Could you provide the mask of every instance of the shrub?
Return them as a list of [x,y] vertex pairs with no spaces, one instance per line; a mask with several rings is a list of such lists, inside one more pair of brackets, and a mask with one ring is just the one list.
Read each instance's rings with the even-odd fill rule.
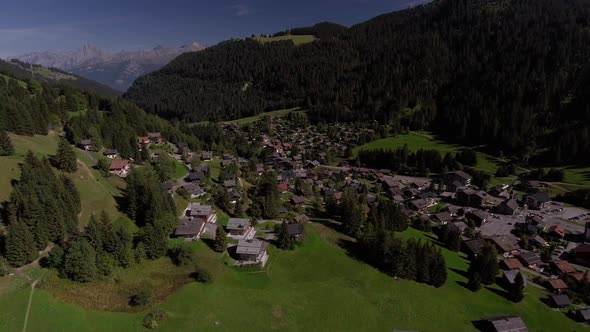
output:
[[144,318],[143,322],[143,326],[149,329],[154,329],[160,326],[163,321],[164,321],[165,317],[165,312],[161,310],[156,310],[149,312]]
[[2,256],[0,256],[0,277],[4,276],[9,274],[11,270],[10,267],[10,265],[7,259]]
[[198,282],[203,283],[211,283],[212,281],[212,277],[210,273],[204,269],[199,267],[198,266],[193,274],[194,279]]
[[185,266],[189,264],[195,260],[194,254],[190,246],[184,244],[180,246],[172,248],[169,253],[169,255],[175,265],[180,266]]
[[136,294],[132,296],[130,300],[130,304],[134,306],[143,306],[147,305],[151,303],[153,299],[153,293],[152,289],[148,287],[144,287]]

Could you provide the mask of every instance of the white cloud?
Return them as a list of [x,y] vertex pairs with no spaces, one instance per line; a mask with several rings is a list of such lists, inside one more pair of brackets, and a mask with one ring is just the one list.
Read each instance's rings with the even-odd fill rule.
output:
[[245,4],[236,4],[231,7],[234,13],[234,15],[239,17],[246,16],[252,14],[252,9],[251,11],[250,7]]

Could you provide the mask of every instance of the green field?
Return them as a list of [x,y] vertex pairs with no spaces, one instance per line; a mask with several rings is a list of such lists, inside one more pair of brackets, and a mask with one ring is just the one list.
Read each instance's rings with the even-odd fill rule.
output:
[[260,114],[253,116],[225,122],[225,123],[230,124],[246,125],[251,124],[258,121],[262,119],[266,116],[281,117],[283,117],[294,111],[298,111],[299,110],[298,106],[297,108],[286,109],[274,111],[260,113]]
[[[157,307],[165,310],[168,316],[160,331],[265,331],[270,330],[293,331],[390,331],[397,329],[409,329],[421,331],[475,331],[471,321],[494,314],[513,314],[521,316],[531,331],[568,331],[581,330],[582,326],[570,320],[562,313],[549,308],[539,300],[545,292],[532,287],[527,288],[525,300],[515,305],[496,293],[497,286],[474,293],[461,286],[467,281],[463,274],[467,267],[467,262],[463,255],[444,251],[450,274],[445,285],[438,289],[410,281],[396,280],[348,256],[338,243],[343,237],[331,229],[319,224],[310,224],[304,245],[291,252],[278,251],[271,247],[269,265],[262,273],[245,272],[223,265],[224,259],[201,243],[194,243],[200,265],[210,269],[215,281],[207,285],[192,282],[182,287]],[[74,331],[141,331],[142,313],[117,313],[88,310],[56,299],[42,288],[34,294],[29,324],[30,331],[45,330]],[[0,331],[21,331],[28,289],[20,289],[0,296]],[[402,236],[426,238],[423,234],[410,229]],[[83,291],[92,292],[91,287],[73,285],[69,292],[75,294],[78,286]],[[141,273],[142,269],[137,268],[125,273],[131,276]],[[118,275],[123,285],[129,280],[123,275]],[[163,268],[166,262],[156,260],[155,265]],[[54,291],[63,297],[63,285]],[[148,269],[145,275],[154,274],[154,267]]]
[[[6,81],[10,80],[11,79],[15,79],[11,77],[0,73],[0,78],[2,78]],[[27,83],[23,81],[19,80],[17,80],[18,83],[21,87],[26,88],[27,88]]]
[[[353,156],[357,155],[359,151],[365,149],[369,150],[378,149],[395,149],[400,148],[407,144],[410,151],[416,151],[420,149],[435,149],[441,152],[442,155],[448,152],[456,152],[464,147],[452,144],[449,144],[437,139],[429,133],[419,132],[411,132],[408,134],[403,134],[373,141],[361,146],[355,147],[353,150]],[[481,152],[477,152],[478,162],[475,168],[484,171],[494,174],[497,169],[497,163],[498,159]]]
[[[78,171],[70,175],[80,193],[82,204],[82,210],[80,218],[81,225],[85,225],[92,213],[97,214],[104,210],[108,213],[111,218],[116,219],[122,215],[117,209],[117,205],[114,196],[120,196],[120,188],[124,188],[124,181],[118,177],[103,178],[97,170],[92,169],[93,163],[85,154],[76,149],[78,160]],[[0,174],[0,202],[4,201],[8,199],[12,188],[11,181],[20,177],[20,170],[18,166],[24,159],[25,154],[30,150],[40,157],[45,156],[50,156],[56,152],[59,137],[56,133],[52,133],[46,136],[36,135],[32,137],[9,134],[15,147],[15,155],[7,157],[0,157],[0,164],[3,170]]]
[[311,35],[283,35],[285,36],[269,37],[255,37],[254,39],[259,42],[263,44],[273,42],[289,40],[293,41],[294,45],[299,45],[313,42],[317,39],[315,36]]

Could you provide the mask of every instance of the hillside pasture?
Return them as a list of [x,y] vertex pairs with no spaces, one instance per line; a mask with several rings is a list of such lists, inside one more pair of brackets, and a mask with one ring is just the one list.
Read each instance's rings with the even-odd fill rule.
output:
[[253,39],[263,44],[267,43],[291,40],[295,45],[299,45],[314,42],[317,38],[312,35],[282,35],[284,36],[268,37],[264,37],[258,36]]

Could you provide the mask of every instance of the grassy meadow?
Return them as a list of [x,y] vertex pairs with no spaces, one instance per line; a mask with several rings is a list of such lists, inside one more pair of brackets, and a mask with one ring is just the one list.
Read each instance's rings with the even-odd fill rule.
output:
[[285,36],[267,37],[260,37],[260,36],[253,38],[257,41],[263,44],[273,42],[291,40],[295,45],[299,45],[313,42],[317,39],[315,36],[311,35],[283,35]]
[[[169,286],[176,290],[162,302],[153,306],[164,310],[168,317],[159,330],[164,331],[266,331],[270,330],[291,331],[390,331],[396,329],[409,329],[423,331],[475,331],[471,321],[494,314],[513,314],[521,316],[531,331],[572,331],[584,328],[567,318],[564,313],[550,309],[538,299],[546,293],[533,287],[527,288],[525,300],[516,305],[498,295],[501,291],[496,286],[473,293],[464,287],[467,261],[463,255],[444,250],[450,274],[445,285],[438,289],[411,281],[397,280],[349,256],[339,243],[348,239],[327,226],[312,223],[308,225],[307,235],[303,245],[295,250],[286,252],[270,248],[270,259],[264,271],[258,272],[239,271],[225,264],[228,258],[213,252],[202,242],[192,243],[197,256],[197,263],[211,272],[214,280],[212,284],[185,283],[181,271],[179,279],[182,286],[175,284],[175,277],[161,277],[170,273],[170,262],[165,259],[144,263],[129,270],[115,273],[115,282],[98,282],[81,285],[60,280],[49,274],[34,295],[29,324],[30,330],[91,331],[142,331],[141,322],[145,312],[137,312],[125,307],[125,300],[133,288],[146,283],[155,285],[157,294],[166,294]],[[0,296],[0,331],[21,331],[28,289],[20,288]],[[105,312],[94,310],[99,303],[118,304],[122,312]],[[414,230],[408,230],[401,235],[428,240],[426,235]]]

